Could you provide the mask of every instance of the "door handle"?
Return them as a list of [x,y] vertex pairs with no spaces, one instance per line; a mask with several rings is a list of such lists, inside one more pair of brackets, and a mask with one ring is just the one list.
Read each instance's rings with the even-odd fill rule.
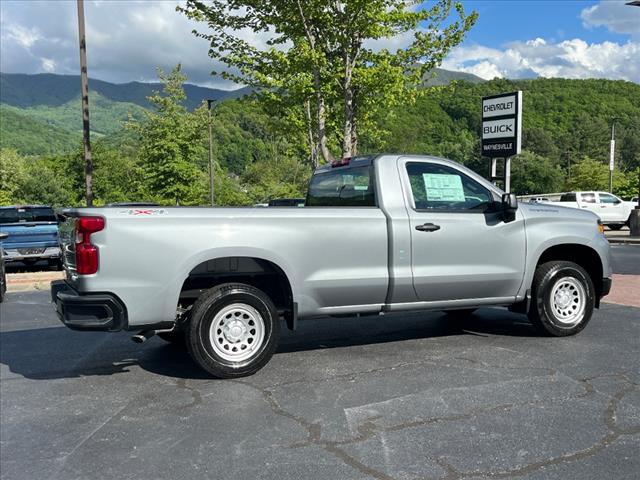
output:
[[422,225],[417,225],[415,228],[416,230],[426,232],[433,232],[439,230],[441,227],[432,223],[426,223]]

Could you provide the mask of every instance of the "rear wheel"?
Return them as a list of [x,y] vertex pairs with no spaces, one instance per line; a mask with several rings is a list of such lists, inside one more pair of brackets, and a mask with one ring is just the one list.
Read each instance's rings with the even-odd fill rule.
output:
[[53,268],[56,270],[62,270],[62,260],[58,258],[59,259],[49,259],[48,262],[49,267]]
[[532,300],[530,310],[528,314],[530,320],[538,330],[547,335],[556,336],[564,336],[573,335],[583,330],[591,318],[595,303],[595,290],[591,278],[583,268],[575,263],[563,261],[552,261],[538,266],[535,273],[532,288]]
[[186,338],[189,352],[198,365],[215,377],[222,378],[231,378],[251,375],[263,367],[271,358],[278,344],[280,324],[276,307],[268,296],[260,290],[250,285],[229,283],[212,288],[200,296],[193,306]]

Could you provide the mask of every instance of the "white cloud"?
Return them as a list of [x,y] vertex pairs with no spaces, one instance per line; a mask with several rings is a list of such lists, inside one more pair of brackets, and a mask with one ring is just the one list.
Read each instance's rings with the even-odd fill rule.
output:
[[16,42],[20,46],[26,48],[30,48],[34,43],[42,38],[37,29],[33,28],[28,28],[15,24],[10,24],[5,27],[3,24],[2,38],[7,40]]
[[[192,21],[174,10],[179,0],[150,2],[126,1],[87,1],[85,7],[89,71],[90,77],[118,82],[156,80],[156,65],[167,71],[181,62],[190,82],[221,88],[236,88],[234,84],[210,75],[211,70],[223,70],[224,66],[208,57],[208,41],[193,36],[192,29],[207,30],[206,24]],[[443,63],[444,68],[471,72],[484,78],[503,77],[515,78],[544,76],[620,78],[640,82],[640,9],[606,1],[582,10],[581,20],[589,27],[606,26],[610,31],[639,35],[622,44],[609,42],[589,44],[579,39],[550,42],[540,38],[509,44],[502,48],[491,48],[480,45],[461,46],[455,49]],[[79,74],[76,1],[14,1],[0,0],[0,69],[4,72]],[[404,48],[413,40],[413,34],[407,34],[368,43],[369,48]],[[274,33],[245,31],[242,36],[255,46],[264,47]]]
[[640,8],[626,5],[629,0],[606,0],[582,10],[580,17],[585,28],[590,28],[603,26],[607,28],[610,32],[622,34],[629,34],[636,38],[640,38]]
[[473,73],[485,79],[498,77],[515,78],[545,77],[622,79],[640,83],[640,43],[631,41],[622,44],[611,42],[594,43],[590,44],[580,39],[567,40],[557,43],[551,43],[539,38],[523,42],[513,42],[504,49],[495,49],[477,45],[473,46],[463,46],[456,48],[443,64],[443,68]]
[[56,68],[56,63],[53,59],[43,58],[42,61],[42,68],[45,72],[50,73],[54,73]]
[[[141,81],[156,81],[156,66],[169,70],[180,62],[190,82],[221,88],[238,88],[234,84],[210,75],[210,71],[223,69],[208,56],[209,43],[191,34],[194,28],[206,29],[206,25],[189,20],[186,16],[174,10],[179,1],[140,2],[136,1],[86,1],[85,8],[89,76],[114,82]],[[4,72],[79,74],[77,17],[75,1],[11,1],[1,0],[0,5],[1,31],[0,69]],[[250,35],[251,41],[258,43],[267,41],[264,35]]]

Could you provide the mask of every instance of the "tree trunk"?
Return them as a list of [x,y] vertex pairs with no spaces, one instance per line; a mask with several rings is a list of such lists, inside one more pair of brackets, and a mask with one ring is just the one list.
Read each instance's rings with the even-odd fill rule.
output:
[[346,87],[344,93],[344,117],[342,155],[343,158],[351,157],[353,154],[353,135],[354,131],[353,98],[353,93],[351,87]]
[[309,147],[310,155],[310,163],[313,170],[314,170],[319,166],[318,159],[318,149],[316,140],[314,136],[313,127],[313,120],[311,111],[310,100],[306,99],[304,103],[305,105],[305,110],[307,126],[308,143]]
[[320,150],[325,162],[331,162],[335,160],[334,156],[330,152],[327,145],[326,124],[326,110],[324,97],[318,86],[316,91],[317,103],[317,113],[318,117],[317,128],[317,137]]
[[[316,95],[317,107],[317,136],[318,146],[325,162],[333,162],[335,159],[329,150],[327,145],[326,126],[326,107],[324,97],[322,93],[322,84],[318,65],[313,65],[314,85]],[[297,0],[298,9],[300,14],[301,21],[306,33],[307,39],[312,50],[316,49],[316,39],[311,30],[305,15],[301,0]]]

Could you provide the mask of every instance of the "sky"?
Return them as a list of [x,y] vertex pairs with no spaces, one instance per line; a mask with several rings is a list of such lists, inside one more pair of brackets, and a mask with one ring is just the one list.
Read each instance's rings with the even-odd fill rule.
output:
[[[442,68],[473,73],[483,78],[524,78],[545,77],[622,79],[640,83],[640,7],[625,6],[627,0],[582,1],[578,0],[462,0],[466,11],[477,10],[479,19],[462,44],[454,49],[442,64]],[[194,22],[174,10],[178,1],[87,0],[85,4],[89,77],[119,83],[156,80],[156,66],[168,70],[180,62],[191,83],[225,89],[233,89],[239,86],[209,74],[222,68],[207,56],[208,44],[191,33],[194,28],[203,29],[205,25]],[[26,0],[1,0],[0,5],[0,71],[7,73],[42,73],[79,74],[79,61],[76,2],[60,0],[41,1]],[[256,46],[264,46],[268,36],[247,31],[242,36]],[[406,45],[410,37],[377,41],[377,47],[395,47]]]

